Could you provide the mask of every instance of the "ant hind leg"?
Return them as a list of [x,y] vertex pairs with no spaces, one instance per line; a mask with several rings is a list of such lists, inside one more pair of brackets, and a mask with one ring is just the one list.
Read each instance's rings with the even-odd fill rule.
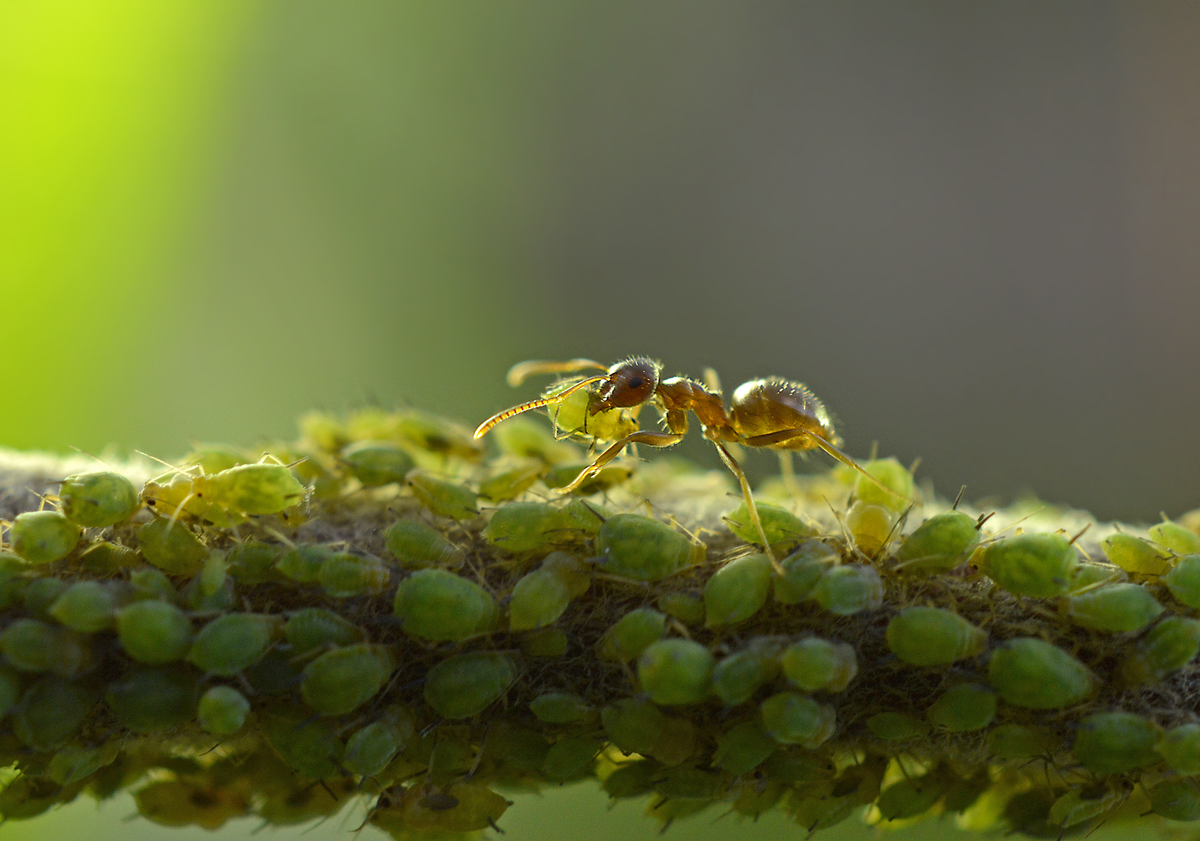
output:
[[597,473],[625,449],[629,445],[642,443],[654,447],[669,447],[678,443],[684,436],[680,434],[655,432],[651,431],[637,431],[629,435],[612,445],[602,453],[571,482],[567,485],[557,489],[557,493],[568,493],[576,489],[586,480]]
[[760,537],[765,553],[770,560],[777,574],[783,575],[784,571],[774,554],[768,540],[744,471],[722,443],[714,440],[713,443],[726,466],[734,473],[739,482],[747,508],[748,513]]

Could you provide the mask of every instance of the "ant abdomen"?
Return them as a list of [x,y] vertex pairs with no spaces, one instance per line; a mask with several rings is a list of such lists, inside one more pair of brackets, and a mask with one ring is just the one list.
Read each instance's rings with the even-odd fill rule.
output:
[[739,386],[732,395],[730,423],[742,438],[741,444],[767,446],[798,450],[811,449],[819,446],[813,435],[836,447],[841,443],[833,428],[829,414],[820,400],[802,384],[780,378],[751,380]]

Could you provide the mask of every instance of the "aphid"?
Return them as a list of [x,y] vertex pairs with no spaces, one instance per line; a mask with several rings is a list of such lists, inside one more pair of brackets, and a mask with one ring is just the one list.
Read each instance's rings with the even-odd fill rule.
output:
[[611,574],[642,581],[658,581],[685,567],[699,562],[704,556],[705,547],[692,541],[666,524],[652,518],[635,514],[617,514],[606,519],[599,529],[596,545],[601,570]]
[[386,565],[374,558],[360,556],[347,552],[337,552],[323,562],[318,573],[318,582],[326,593],[333,598],[347,598],[355,596],[380,594],[387,590],[390,582],[390,573]]
[[1089,590],[1069,595],[1066,600],[1065,613],[1073,623],[1092,630],[1115,632],[1126,632],[1140,630],[1160,615],[1164,609],[1144,586],[1133,583],[1102,584]]
[[557,541],[570,537],[568,520],[563,509],[545,503],[535,502],[513,502],[496,510],[481,535],[499,549],[516,554],[525,554],[543,550]]
[[652,779],[659,770],[655,762],[643,759],[626,762],[616,767],[603,781],[602,788],[612,800],[640,797],[653,789]]
[[316,544],[301,544],[288,550],[275,564],[275,569],[284,576],[299,583],[314,584],[319,582],[321,569],[325,562],[335,554],[335,550],[328,545]]
[[806,692],[825,691],[834,693],[843,691],[859,671],[854,647],[846,643],[813,637],[807,637],[788,646],[782,653],[780,664],[785,678],[794,686]]
[[1125,712],[1111,712],[1088,715],[1079,722],[1072,750],[1076,758],[1086,769],[1099,776],[1122,773],[1155,764],[1161,760],[1154,748],[1163,731],[1159,726],[1145,717]]
[[1150,536],[1153,541],[1178,555],[1200,554],[1200,535],[1185,527],[1167,520],[1148,529]]
[[1168,819],[1179,821],[1194,821],[1200,819],[1200,787],[1195,780],[1184,778],[1162,780],[1148,790],[1152,813]]
[[284,634],[287,641],[297,652],[304,652],[328,646],[346,646],[365,641],[365,631],[338,614],[323,608],[302,608],[291,614],[284,627]]
[[383,772],[394,756],[408,744],[416,730],[415,714],[407,706],[391,705],[384,710],[380,718],[355,732],[347,741],[342,764],[350,773],[366,777],[372,777]]
[[245,815],[250,809],[251,805],[244,792],[180,780],[160,780],[144,786],[133,793],[140,815],[160,825],[174,827],[197,826],[207,830],[217,830],[224,826],[229,819]]
[[671,800],[695,800],[709,802],[723,797],[729,785],[721,775],[686,766],[677,766],[666,769],[655,781],[654,789],[658,794]]
[[818,540],[805,540],[789,555],[780,561],[782,573],[773,578],[774,599],[781,604],[790,605],[799,603],[810,597],[816,585],[826,571],[841,562],[840,555],[828,545]]
[[[769,503],[759,503],[757,507],[759,519],[762,525],[765,538],[771,542],[773,551],[784,552],[800,541],[815,534],[814,528],[786,509]],[[723,518],[734,535],[747,543],[760,544],[762,540],[746,505],[743,501],[735,510]]]
[[173,575],[190,576],[199,572],[209,554],[208,548],[187,528],[164,517],[157,517],[137,528],[137,535],[141,552],[147,561],[167,573]]
[[987,747],[990,755],[1003,759],[1023,759],[1039,756],[1047,756],[1053,754],[1059,747],[1061,740],[1056,734],[1046,728],[1009,723],[1005,723],[993,728],[987,732]]
[[1172,769],[1182,774],[1192,776],[1200,774],[1200,723],[1185,723],[1169,730],[1160,736],[1155,745],[1155,750]]
[[229,678],[249,667],[261,657],[270,643],[272,631],[275,623],[270,615],[256,613],[228,613],[209,622],[194,637],[186,658],[190,662],[206,673]]
[[140,505],[137,489],[127,477],[113,471],[98,471],[71,475],[62,481],[59,493],[59,501],[62,512],[69,521],[81,526],[95,528],[106,527],[122,522],[136,513]]
[[797,744],[809,751],[817,748],[831,737],[836,725],[836,714],[832,707],[818,703],[809,696],[794,692],[786,691],[771,696],[760,705],[760,715],[764,729],[774,740],[783,744]]
[[1125,571],[1136,574],[1158,576],[1166,574],[1170,568],[1167,555],[1156,545],[1144,539],[1116,531],[1101,542],[1102,551],[1108,560]]
[[94,633],[113,627],[116,602],[112,589],[97,581],[84,580],[75,582],[56,598],[47,611],[50,616],[71,629],[85,633]]
[[628,662],[640,656],[650,644],[665,636],[667,616],[653,608],[643,607],[629,612],[608,629],[597,645],[598,653],[605,659],[621,662]]
[[586,592],[589,585],[588,578],[579,561],[565,552],[553,552],[544,560],[541,566],[522,577],[515,586],[509,602],[509,626],[511,631],[534,630],[553,623],[564,613],[572,598]]
[[12,522],[9,531],[9,539],[12,550],[25,561],[32,564],[47,564],[65,557],[76,547],[81,535],[80,528],[58,511],[44,510],[19,514]]
[[519,673],[518,663],[513,656],[502,652],[477,651],[451,656],[432,667],[427,674],[424,690],[425,699],[432,709],[448,720],[469,718],[481,712],[501,697],[515,681]]
[[743,649],[726,656],[716,663],[712,673],[711,692],[727,706],[732,707],[746,702],[763,686],[774,679],[780,673],[779,641],[768,638],[757,638]]
[[705,584],[704,595],[706,627],[711,628],[736,624],[752,617],[765,603],[771,590],[772,568],[769,556],[762,554],[751,554],[732,560],[716,571]]
[[586,463],[559,465],[546,472],[542,479],[547,487],[560,493],[573,493],[583,497],[606,492],[622,485],[634,475],[634,466],[625,463],[610,464],[598,470],[579,483],[573,484],[574,480],[590,465]]
[[116,616],[118,638],[127,654],[136,661],[151,665],[161,665],[182,659],[190,648],[192,637],[192,628],[190,620],[180,609],[164,601],[145,600],[135,602],[118,610]]
[[886,506],[868,503],[862,500],[854,500],[844,518],[846,529],[858,551],[871,558],[876,557],[890,541],[896,529],[897,518],[895,512]]
[[423,569],[401,581],[394,599],[394,611],[407,634],[431,641],[458,641],[489,631],[495,626],[498,612],[494,599],[487,591],[477,584],[447,571],[438,569]]
[[205,560],[202,568],[185,587],[182,594],[186,605],[194,612],[202,614],[216,614],[229,611],[233,607],[234,595],[234,580],[227,574],[228,568],[223,551],[213,551]]
[[680,639],[667,639],[651,643],[638,658],[638,677],[642,687],[657,705],[678,705],[699,703],[707,697],[715,664],[715,658],[705,646],[690,640]]
[[[474,433],[479,439],[495,425],[518,414],[542,407],[561,406],[574,395],[586,395],[586,408],[580,424],[571,430],[593,435],[597,440],[616,441],[561,491],[573,490],[619,455],[628,445],[639,444],[656,447],[670,447],[682,440],[688,429],[687,412],[695,413],[703,428],[703,433],[738,480],[750,516],[765,552],[771,556],[771,548],[744,472],[725,444],[730,443],[788,451],[820,448],[875,483],[879,482],[839,449],[841,442],[823,405],[804,385],[777,378],[749,381],[733,392],[731,408],[727,410],[719,393],[694,380],[681,377],[661,378],[661,364],[641,356],[615,363],[602,375],[585,378],[547,393],[544,397],[505,410],[484,421]],[[664,432],[588,427],[588,421],[615,410],[622,421],[635,421],[637,409],[648,402],[657,409],[668,431]],[[516,366],[508,373],[510,382],[519,382],[533,373],[566,373],[590,369],[605,369],[602,364],[579,358],[565,363],[526,362]]]
[[230,736],[238,732],[243,726],[250,709],[250,703],[241,692],[231,686],[215,685],[206,690],[199,700],[197,711],[197,717],[201,726],[206,732],[219,737]]
[[910,819],[923,814],[931,809],[938,800],[944,795],[955,776],[942,768],[936,768],[916,778],[904,778],[893,783],[882,790],[875,805],[883,819],[887,821]]
[[989,687],[975,683],[964,683],[952,687],[942,694],[929,708],[926,713],[929,720],[937,726],[953,732],[975,731],[984,728],[994,719],[997,709],[997,696]]
[[[408,788],[399,800],[400,821],[395,826],[393,837],[402,837],[411,832],[440,831],[444,833],[460,833],[475,832],[493,827],[512,803],[477,781],[462,778],[443,789],[418,784]],[[388,831],[390,810],[381,810],[372,815],[371,822]]]
[[112,542],[100,540],[94,542],[79,555],[81,570],[96,575],[107,576],[142,563],[142,557],[137,550]]
[[90,686],[56,677],[46,677],[30,686],[21,697],[11,715],[12,730],[21,743],[37,751],[52,750],[62,746],[77,733],[99,699],[98,693]]
[[946,665],[980,654],[987,646],[988,634],[951,611],[935,607],[916,606],[902,609],[889,622],[885,635],[889,649],[901,660],[912,665],[929,667]]
[[532,461],[516,467],[492,474],[480,484],[479,496],[490,501],[505,501],[515,499],[531,487],[547,470],[541,462]]
[[1178,563],[1163,579],[1172,596],[1182,604],[1195,609],[1200,609],[1200,554],[1190,554],[1181,558]]
[[1099,681],[1087,666],[1068,653],[1050,643],[1034,638],[1016,638],[1004,642],[993,652],[988,665],[989,682],[1002,700],[1014,705],[1034,709],[1057,709],[1072,706],[1091,696],[1099,686]]
[[316,658],[304,668],[300,690],[305,702],[316,711],[327,716],[343,715],[357,708],[374,696],[384,685],[395,669],[396,663],[389,647],[361,643],[329,651]]
[[164,484],[162,476],[147,483],[141,494],[146,504],[168,517],[172,523],[185,513],[197,520],[210,522],[219,527],[228,528],[246,521],[249,517],[283,513],[287,509],[304,501],[306,491],[286,464],[264,462],[240,465],[211,474],[205,473],[202,467],[196,466],[183,470],[172,467],[174,471]]
[[1029,533],[1002,539],[990,544],[977,555],[980,571],[1010,593],[1038,598],[1050,598],[1064,594],[1068,590],[1073,572],[1078,562],[1078,553],[1071,540],[1061,534]]
[[591,776],[595,758],[604,746],[603,741],[583,736],[568,735],[561,738],[549,748],[540,770],[548,779],[559,782]]
[[68,588],[68,581],[52,576],[32,578],[24,589],[23,598],[24,605],[27,611],[38,618],[49,618],[49,608]]
[[912,471],[902,465],[893,457],[882,459],[873,459],[861,465],[862,471],[855,476],[854,491],[855,499],[869,505],[879,505],[891,510],[897,514],[902,513],[911,503],[914,493],[914,483]]
[[549,723],[558,724],[570,723],[583,720],[591,714],[591,707],[579,696],[573,693],[557,692],[547,692],[539,695],[529,703],[530,709],[539,720]]
[[494,436],[501,452],[509,456],[525,459],[534,459],[546,465],[556,465],[578,461],[581,451],[577,446],[569,442],[556,439],[543,425],[524,418],[519,418],[498,428]]
[[104,696],[105,702],[120,723],[129,729],[144,734],[164,730],[195,719],[198,691],[196,674],[181,664],[155,668],[137,668],[107,686]]
[[57,751],[48,764],[46,770],[46,776],[63,786],[69,786],[91,776],[99,770],[115,761],[120,752],[120,746],[114,742],[109,742],[97,747],[87,747],[75,745],[67,745]]
[[928,519],[903,541],[895,554],[899,568],[909,573],[929,574],[946,572],[962,563],[978,545],[980,538],[979,524],[975,519],[960,511],[952,510],[939,513]]
[[1116,807],[1128,797],[1132,789],[1128,783],[1121,781],[1099,782],[1083,787],[1073,789],[1060,797],[1051,805],[1048,816],[1049,823],[1065,830],[1093,819]]
[[0,650],[8,664],[20,671],[35,672],[49,671],[66,678],[74,677],[86,670],[93,660],[91,648],[87,637],[69,629],[36,619],[22,618],[10,623],[0,635]]
[[353,443],[343,449],[340,454],[339,459],[349,472],[364,488],[372,488],[405,481],[405,477],[417,465],[411,455],[401,447],[391,442],[366,440]]
[[674,590],[661,593],[656,601],[657,607],[670,616],[689,626],[699,626],[705,621],[705,608],[703,598],[699,595],[690,592]]
[[725,733],[718,742],[712,760],[712,765],[734,776],[740,776],[749,772],[763,763],[779,748],[779,744],[766,730],[760,720],[755,719],[738,724]]
[[459,566],[465,558],[465,553],[448,540],[435,528],[417,520],[401,519],[389,526],[384,535],[386,548],[403,568],[412,569]]
[[310,712],[302,707],[279,706],[272,709],[263,717],[262,730],[267,741],[290,768],[312,780],[340,777],[343,773],[338,766],[344,753],[344,746],[335,729],[336,723],[325,718],[314,720]]
[[876,714],[869,717],[866,721],[867,728],[878,738],[887,741],[907,741],[921,737],[927,734],[931,728],[925,721],[903,713],[889,711]]
[[228,554],[226,572],[241,584],[250,586],[271,581],[281,581],[281,576],[274,568],[284,550],[280,545],[254,540],[248,540],[233,547]]
[[434,515],[459,520],[471,519],[478,514],[478,494],[461,485],[438,479],[418,469],[414,469],[407,474],[406,481],[416,498]]
[[883,593],[882,582],[874,568],[870,565],[853,563],[836,566],[826,570],[813,588],[811,597],[822,607],[835,615],[844,616],[877,609],[882,605]]

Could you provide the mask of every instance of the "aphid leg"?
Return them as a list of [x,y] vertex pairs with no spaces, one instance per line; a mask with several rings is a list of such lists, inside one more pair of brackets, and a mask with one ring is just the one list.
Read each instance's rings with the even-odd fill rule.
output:
[[654,431],[638,431],[627,436],[611,446],[602,453],[571,482],[567,485],[556,489],[557,493],[562,494],[569,493],[579,487],[582,483],[595,474],[622,452],[626,447],[632,444],[642,443],[655,447],[671,447],[684,438],[683,434],[653,432]]
[[574,392],[588,385],[605,380],[605,377],[599,376],[584,379],[568,388],[551,396],[521,404],[501,412],[484,421],[475,431],[474,438],[479,439],[493,427],[505,420],[514,416],[531,410],[558,403]]
[[589,359],[575,359],[561,362],[537,360],[530,360],[515,364],[509,370],[506,378],[509,386],[516,387],[520,385],[530,376],[549,373],[569,373],[590,369],[607,370],[608,366]]
[[747,508],[748,513],[759,535],[765,552],[777,574],[783,576],[785,572],[773,552],[769,543],[746,476],[738,463],[721,442],[713,440],[713,444],[717,449],[722,460],[738,479]]

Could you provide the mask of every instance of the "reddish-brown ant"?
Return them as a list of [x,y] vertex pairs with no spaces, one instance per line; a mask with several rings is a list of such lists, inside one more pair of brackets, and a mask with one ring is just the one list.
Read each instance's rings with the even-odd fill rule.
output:
[[606,370],[604,375],[588,377],[537,399],[500,412],[482,423],[474,433],[477,440],[503,420],[533,409],[560,403],[581,389],[588,389],[588,417],[615,410],[636,410],[649,401],[659,412],[667,432],[636,430],[617,439],[596,433],[597,439],[616,440],[560,492],[569,492],[600,470],[632,443],[665,448],[681,442],[688,430],[688,411],[694,413],[703,427],[703,435],[713,443],[724,463],[738,479],[749,513],[768,555],[774,560],[744,472],[725,444],[729,443],[791,451],[819,448],[891,492],[838,447],[842,443],[822,402],[802,384],[774,377],[746,382],[733,391],[731,408],[727,411],[718,389],[684,377],[661,378],[662,364],[644,357],[632,357],[608,367],[592,360],[577,359],[566,362],[522,362],[510,369],[509,384],[518,384],[531,374],[572,372],[590,369]]

